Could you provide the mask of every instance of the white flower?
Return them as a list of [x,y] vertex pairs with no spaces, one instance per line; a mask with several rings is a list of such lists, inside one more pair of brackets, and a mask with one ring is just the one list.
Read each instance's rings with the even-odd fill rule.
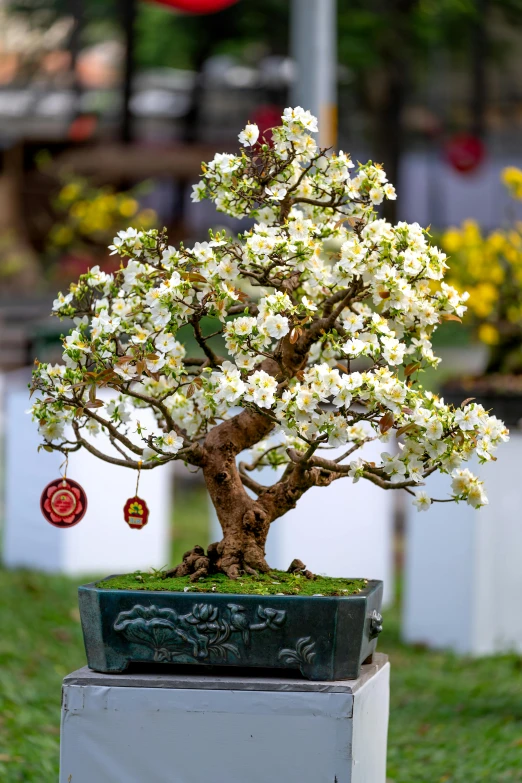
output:
[[317,132],[318,130],[317,118],[308,111],[299,106],[293,108],[290,107],[285,109],[282,118],[285,123],[298,123],[301,125],[307,130],[311,132]]
[[78,350],[83,353],[89,353],[91,350],[90,344],[86,339],[79,331],[73,330],[70,335],[65,338],[65,343],[66,349]]
[[162,353],[168,353],[174,349],[177,344],[177,342],[172,334],[167,333],[163,333],[158,336],[155,341],[155,345],[158,351]]
[[467,493],[475,477],[473,475],[468,469],[455,469],[452,474],[452,489],[455,494],[459,495]]
[[95,437],[100,433],[101,427],[99,423],[90,417],[86,422],[85,427],[86,431],[91,435]]
[[135,330],[135,332],[131,339],[133,343],[138,344],[145,344],[151,335],[151,334],[148,330],[138,326]]
[[417,491],[415,494],[415,499],[412,504],[416,507],[418,511],[428,511],[430,507],[432,502],[430,497],[427,492],[423,491]]
[[301,300],[302,304],[307,311],[312,312],[317,311],[318,307],[314,304],[312,300],[305,296],[302,296]]
[[63,420],[49,420],[39,426],[39,431],[47,441],[61,440],[64,435],[64,424]]
[[279,315],[269,315],[264,321],[262,325],[263,330],[269,335],[274,338],[279,339],[285,336],[290,331],[288,320],[286,317]]
[[366,348],[366,344],[362,340],[354,338],[356,339],[349,339],[342,347],[345,354],[349,356],[354,357],[358,356],[364,352]]
[[255,124],[247,124],[243,131],[239,132],[238,138],[240,142],[243,146],[251,146],[255,145],[258,140],[259,136],[259,127]]
[[488,499],[484,491],[483,486],[483,482],[476,481],[470,488],[467,495],[466,500],[468,504],[475,508],[479,508],[483,506],[488,504]]
[[282,201],[285,197],[287,192],[287,188],[282,185],[277,184],[272,187],[266,187],[265,190],[266,195],[268,195],[271,200]]
[[227,153],[216,153],[213,160],[208,165],[209,169],[218,171],[223,174],[229,174],[233,172],[241,166],[241,158]]
[[313,412],[317,406],[318,401],[313,393],[310,389],[305,388],[301,388],[298,392],[296,398],[296,404],[299,410],[307,412]]
[[163,451],[169,453],[175,454],[182,448],[183,444],[183,438],[179,436],[174,430],[161,437],[161,446]]
[[129,290],[136,284],[138,275],[142,273],[143,269],[142,265],[137,262],[133,260],[130,260],[125,268],[124,267],[123,274],[124,280],[123,289],[127,291]]
[[358,483],[359,479],[363,477],[363,473],[366,467],[366,463],[359,457],[357,460],[350,462],[350,469],[348,475],[353,478],[353,483]]
[[112,419],[119,421],[123,423],[127,423],[130,419],[130,413],[126,407],[124,402],[117,400],[111,400],[108,404],[106,408],[107,415]]
[[121,377],[125,380],[131,380],[136,377],[137,371],[135,367],[132,363],[129,362],[124,364],[115,366],[114,371]]
[[121,318],[109,315],[105,309],[98,317],[93,318],[91,323],[93,335],[96,338],[96,332],[99,334],[112,334],[119,329],[121,322]]
[[[435,441],[439,440],[442,436],[443,432],[443,427],[440,421],[436,417],[432,417],[426,424],[426,435],[430,440]],[[444,443],[444,451],[446,447]]]
[[52,307],[53,311],[59,310],[68,305],[72,301],[74,297],[74,293],[71,293],[64,295],[60,292],[57,297],[53,302],[53,306]]
[[159,356],[155,359],[146,358],[146,364],[147,368],[150,372],[157,373],[164,367],[167,362],[166,356]]
[[113,244],[108,247],[112,251],[111,255],[121,252],[126,253],[133,252],[139,255],[141,253],[143,245],[142,244],[143,233],[134,228],[130,228],[126,230],[118,232],[118,235],[113,239]]
[[463,431],[467,431],[474,430],[479,423],[479,419],[476,407],[472,403],[463,409],[460,408],[455,411],[455,424]]
[[235,321],[231,322],[227,325],[227,329],[234,332],[236,335],[243,336],[247,336],[251,334],[256,323],[256,319],[249,317],[244,316],[236,319]]
[[206,189],[206,184],[202,179],[200,181],[192,186],[191,200],[194,203],[200,202],[204,197]]
[[389,475],[389,480],[395,483],[404,479],[406,471],[406,464],[401,460],[399,455],[392,455],[384,451],[381,455],[384,471]]
[[363,329],[364,321],[363,316],[358,313],[350,312],[343,320],[343,327],[345,331],[351,334],[354,334],[361,331]]
[[277,389],[277,380],[263,370],[257,370],[250,376],[245,396],[245,400],[250,400],[262,408],[271,408],[275,399],[275,393]]
[[397,365],[402,364],[407,346],[395,338],[391,337],[381,337],[381,343],[383,356],[388,364]]
[[370,189],[369,195],[371,200],[374,205],[378,205],[382,203],[384,194],[383,189],[376,187]]
[[87,283],[90,287],[94,287],[102,285],[112,280],[112,276],[100,270],[99,265],[96,265],[89,270],[88,275]]

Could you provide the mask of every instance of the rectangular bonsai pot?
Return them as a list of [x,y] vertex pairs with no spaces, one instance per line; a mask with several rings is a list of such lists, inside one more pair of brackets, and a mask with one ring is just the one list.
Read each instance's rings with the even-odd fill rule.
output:
[[360,593],[344,597],[258,595],[105,589],[92,583],[79,587],[79,605],[88,665],[92,670],[103,673],[122,672],[132,663],[153,664],[161,663],[284,669],[299,669],[306,679],[327,681],[357,678],[362,664],[375,650],[382,623],[380,612],[382,597],[382,581],[370,581]]

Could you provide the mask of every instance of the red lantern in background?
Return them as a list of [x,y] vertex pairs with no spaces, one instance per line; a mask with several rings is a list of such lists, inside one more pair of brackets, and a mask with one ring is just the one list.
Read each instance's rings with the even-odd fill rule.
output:
[[153,2],[192,14],[211,14],[223,10],[237,2],[239,0],[147,0]]
[[259,127],[259,143],[263,143],[272,144],[272,129],[280,125],[283,108],[272,104],[264,104],[257,107],[251,116],[252,121]]
[[469,173],[473,171],[483,162],[486,152],[485,145],[479,137],[466,133],[460,133],[449,139],[445,146],[445,155],[450,165],[457,171],[461,173]]

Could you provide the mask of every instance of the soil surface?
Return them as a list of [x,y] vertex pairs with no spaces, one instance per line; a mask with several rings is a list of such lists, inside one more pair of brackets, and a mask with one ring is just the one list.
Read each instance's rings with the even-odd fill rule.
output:
[[97,583],[96,587],[106,589],[114,589],[203,593],[213,593],[265,595],[301,595],[346,596],[360,593],[367,585],[367,579],[352,579],[318,576],[313,579],[308,579],[303,575],[273,570],[267,574],[261,574],[257,576],[245,575],[233,580],[221,573],[202,578],[195,582],[191,582],[189,576],[181,577],[165,578],[159,573],[136,572],[132,574],[117,576]]

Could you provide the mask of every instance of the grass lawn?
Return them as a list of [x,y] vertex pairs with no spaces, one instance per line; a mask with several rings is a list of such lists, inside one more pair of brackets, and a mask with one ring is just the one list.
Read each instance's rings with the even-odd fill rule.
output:
[[[388,776],[393,783],[522,783],[522,660],[516,656],[470,661],[450,655],[405,647],[399,641],[399,612],[395,609],[386,613],[379,649],[390,654],[392,665],[392,706],[390,728]],[[5,783],[56,783],[58,772],[60,698],[61,681],[66,674],[85,664],[76,598],[76,580],[24,572],[0,572],[0,782]],[[205,543],[206,499],[178,494],[176,509],[177,532],[174,538],[174,548],[177,555],[197,542]]]

